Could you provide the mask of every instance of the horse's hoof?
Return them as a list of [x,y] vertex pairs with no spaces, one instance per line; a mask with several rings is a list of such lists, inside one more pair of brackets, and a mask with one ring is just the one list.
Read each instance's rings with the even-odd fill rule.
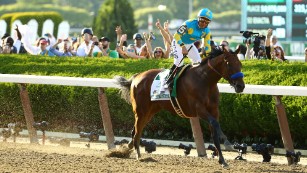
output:
[[136,159],[139,160],[141,159],[141,155],[137,153],[136,154]]
[[128,148],[131,149],[133,148],[133,142],[131,140],[128,144]]
[[229,165],[225,162],[221,164],[222,166],[222,168],[227,169],[229,169]]

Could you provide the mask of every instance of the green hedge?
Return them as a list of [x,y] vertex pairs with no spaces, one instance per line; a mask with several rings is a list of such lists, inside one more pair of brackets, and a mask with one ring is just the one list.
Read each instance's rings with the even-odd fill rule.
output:
[[[167,68],[171,66],[173,60],[144,60],[97,58],[56,58],[25,55],[0,55],[0,73],[7,74],[34,74],[39,75],[111,78],[116,75],[121,75],[128,78],[134,74],[143,71],[154,68]],[[33,110],[35,116],[35,120],[46,120],[52,123],[52,130],[59,131],[78,132],[80,126],[85,126],[88,131],[95,126],[101,129],[102,127],[101,119],[97,96],[98,92],[96,88],[82,87],[43,85],[36,85],[30,84],[28,87]],[[275,102],[272,96],[262,95],[238,94],[228,94],[222,93],[220,100],[221,126],[226,135],[232,140],[250,143],[259,141],[269,142],[277,146],[282,146],[282,142],[275,110]],[[243,71],[245,75],[245,83],[249,84],[270,85],[307,86],[307,64],[296,62],[291,63],[285,62],[286,63],[256,60],[243,61]],[[165,112],[160,112],[149,124],[146,128],[143,136],[147,137],[163,139],[192,140],[192,134],[189,121]],[[306,127],[307,117],[307,97],[294,97],[286,96],[281,98],[285,106],[292,137],[295,142],[295,147],[304,148],[307,143]],[[131,106],[124,102],[120,97],[117,89],[107,89],[106,91],[115,135],[126,136],[130,136],[130,132],[132,128],[134,120]],[[0,86],[0,125],[4,126],[8,123],[14,121],[24,121],[24,118],[19,96],[18,84],[1,83]],[[206,142],[210,139],[209,131],[206,122],[202,122]],[[224,79],[220,81],[226,83]]]
[[63,19],[61,15],[59,13],[55,12],[26,12],[22,13],[9,13],[2,16],[1,17],[0,19],[2,19],[6,21],[8,25],[7,30],[7,32],[9,32],[14,21],[19,20],[24,24],[28,23],[31,19],[35,19],[38,23],[38,35],[41,35],[43,26],[43,24],[47,19],[51,19],[54,23],[54,36],[57,37],[58,29],[59,24],[63,21]]
[[27,11],[34,12],[53,11],[57,12],[63,16],[64,20],[67,20],[71,26],[79,27],[88,26],[92,25],[93,17],[94,16],[90,15],[90,12],[84,9],[78,8],[65,7],[49,4],[40,5],[20,4],[13,4],[15,5],[10,5],[0,6],[0,16],[8,13],[25,12],[29,12]]

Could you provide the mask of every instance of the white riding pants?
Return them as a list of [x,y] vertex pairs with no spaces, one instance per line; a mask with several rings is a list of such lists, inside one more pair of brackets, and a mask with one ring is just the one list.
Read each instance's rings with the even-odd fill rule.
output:
[[[176,40],[173,40],[172,43],[172,53],[174,57],[174,64],[177,66],[182,66],[183,64],[183,60],[182,62],[183,57],[184,57],[182,53],[182,49],[180,45],[176,43]],[[201,62],[201,58],[197,49],[194,44],[186,44],[184,45],[188,51],[188,55],[187,55],[190,60],[191,60],[192,64],[199,63]]]

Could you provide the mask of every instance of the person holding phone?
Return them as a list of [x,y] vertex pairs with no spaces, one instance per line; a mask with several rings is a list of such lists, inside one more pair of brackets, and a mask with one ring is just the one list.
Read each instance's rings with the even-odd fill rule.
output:
[[98,46],[94,45],[94,42],[92,41],[93,33],[92,29],[88,28],[84,28],[81,32],[82,37],[83,41],[78,48],[76,54],[76,56],[86,57],[87,56],[92,57],[94,52],[101,52],[101,51]]
[[[48,50],[52,53],[57,56],[63,57],[66,56],[70,56],[68,57],[72,56],[71,49],[71,45],[69,40],[67,39],[61,40],[63,39],[58,39],[58,40],[55,45],[54,45]],[[60,44],[61,44],[60,49],[61,50],[57,50],[56,47]]]

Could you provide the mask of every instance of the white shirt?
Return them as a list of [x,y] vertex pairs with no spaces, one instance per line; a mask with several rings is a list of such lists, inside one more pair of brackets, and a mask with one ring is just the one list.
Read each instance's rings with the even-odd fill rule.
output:
[[[76,54],[76,56],[80,56],[83,57],[88,56],[89,52],[90,52],[91,46],[93,42],[94,41],[90,41],[88,45],[87,46],[85,42],[83,42],[78,48]],[[92,53],[97,52],[101,52],[101,51],[98,46],[95,45],[93,49]]]

